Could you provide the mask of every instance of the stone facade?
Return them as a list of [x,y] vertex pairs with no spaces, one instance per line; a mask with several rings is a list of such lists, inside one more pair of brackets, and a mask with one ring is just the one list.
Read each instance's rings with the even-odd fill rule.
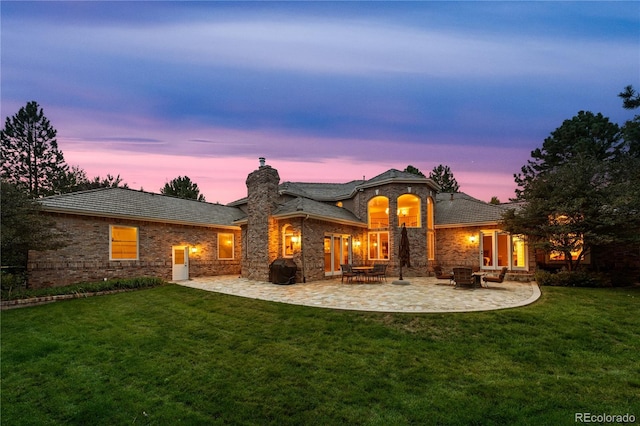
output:
[[[151,276],[160,277],[168,280],[172,279],[172,246],[186,245],[196,248],[196,253],[189,253],[189,273],[191,277],[240,273],[241,236],[239,231],[233,230],[140,221],[60,214],[52,214],[59,229],[65,232],[70,244],[62,249],[49,251],[30,251],[28,265],[29,285],[34,288],[66,285],[81,282],[95,281],[104,279],[143,276]],[[139,235],[139,260],[116,261],[110,260],[109,249],[110,225],[116,225],[137,227]],[[234,233],[235,248],[235,260],[218,260],[218,233]]]
[[242,258],[242,276],[250,279],[268,281],[270,263],[278,257],[278,242],[277,222],[272,216],[279,196],[278,187],[280,180],[277,170],[262,164],[259,169],[249,174],[246,181],[248,198],[247,205],[247,224],[243,229],[243,236],[247,239],[243,245],[244,251]]

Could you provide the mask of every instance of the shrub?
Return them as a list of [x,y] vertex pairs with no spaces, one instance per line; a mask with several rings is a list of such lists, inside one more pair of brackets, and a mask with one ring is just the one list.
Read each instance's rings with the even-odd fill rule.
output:
[[2,286],[2,300],[12,300],[39,297],[83,293],[91,293],[116,290],[128,290],[154,287],[164,285],[165,281],[163,279],[155,277],[137,277],[133,278],[120,279],[120,278],[103,281],[76,284],[62,287],[54,287],[39,289],[33,289],[15,288],[5,290],[4,283]]
[[581,287],[611,287],[611,280],[606,276],[602,274],[583,270],[575,271],[562,271],[555,273],[540,270],[536,272],[535,277],[536,281],[539,285],[548,286]]

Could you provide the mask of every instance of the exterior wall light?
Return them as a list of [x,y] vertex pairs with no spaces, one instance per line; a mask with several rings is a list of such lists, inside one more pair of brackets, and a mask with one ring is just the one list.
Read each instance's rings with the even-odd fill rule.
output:
[[196,253],[197,251],[197,247],[191,247],[190,250],[191,253]]
[[475,243],[476,241],[476,237],[477,236],[473,235],[469,237],[469,241],[472,243]]

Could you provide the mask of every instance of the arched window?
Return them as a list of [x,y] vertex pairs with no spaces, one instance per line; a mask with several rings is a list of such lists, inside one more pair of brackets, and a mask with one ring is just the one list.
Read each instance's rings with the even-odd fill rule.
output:
[[389,201],[387,197],[381,196],[377,196],[368,201],[368,220],[370,229],[375,229],[388,228],[389,224]]
[[435,260],[435,237],[434,214],[434,205],[433,198],[427,196],[427,256],[428,260]]
[[282,253],[283,257],[293,257],[294,251],[294,246],[297,241],[293,228],[289,225],[285,225],[282,230],[283,244],[283,251]]
[[421,222],[420,218],[421,214],[420,207],[420,198],[412,194],[405,194],[398,197],[397,201],[398,207],[397,211],[398,221],[398,226],[402,227],[403,223],[406,227],[413,228],[417,228],[421,227]]

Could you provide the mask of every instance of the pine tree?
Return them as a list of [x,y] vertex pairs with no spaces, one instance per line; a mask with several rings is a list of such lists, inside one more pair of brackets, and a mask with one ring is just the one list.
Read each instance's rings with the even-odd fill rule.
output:
[[439,185],[441,189],[440,191],[444,193],[455,193],[459,192],[459,186],[453,174],[448,166],[439,165],[432,170],[429,175],[429,178]]
[[0,133],[2,148],[2,162],[0,172],[2,179],[13,184],[34,198],[55,194],[60,192],[57,187],[57,182],[61,181],[68,172],[68,167],[65,163],[62,152],[58,148],[56,137],[57,132],[46,117],[36,101],[31,101],[15,115],[6,119],[5,127]]

